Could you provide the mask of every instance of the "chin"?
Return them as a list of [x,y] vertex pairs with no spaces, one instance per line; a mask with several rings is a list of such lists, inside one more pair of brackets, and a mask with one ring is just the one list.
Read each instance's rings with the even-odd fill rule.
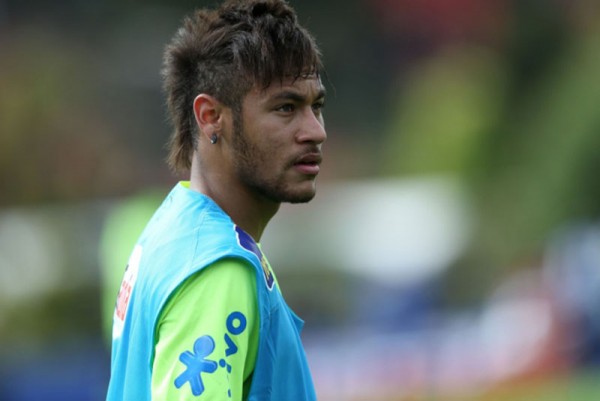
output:
[[295,204],[306,203],[312,200],[317,192],[313,188],[309,190],[285,190],[273,191],[269,193],[269,191],[266,192],[265,195],[269,199],[278,203],[286,203]]
[[294,204],[306,203],[310,201],[314,198],[315,194],[315,192],[310,193],[312,194],[305,194],[292,197],[288,198],[283,202]]
[[277,203],[292,203],[290,204],[306,203],[312,200],[316,194],[316,186],[314,181],[309,182],[297,183],[291,184],[289,183],[285,184],[281,183],[273,185],[268,185],[254,186],[254,189],[265,198]]
[[286,195],[282,197],[282,202],[290,203],[295,204],[302,203],[306,203],[310,201],[315,197],[316,193],[316,189],[313,184],[309,189],[300,190],[294,190],[286,191]]

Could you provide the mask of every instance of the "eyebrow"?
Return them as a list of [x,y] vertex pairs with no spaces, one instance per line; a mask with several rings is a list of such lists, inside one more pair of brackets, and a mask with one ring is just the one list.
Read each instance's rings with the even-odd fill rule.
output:
[[[294,91],[282,91],[271,98],[272,101],[286,100],[290,100],[299,103],[304,103],[307,101],[307,97]],[[326,93],[325,89],[321,88],[317,93],[315,97],[315,101],[325,98]]]

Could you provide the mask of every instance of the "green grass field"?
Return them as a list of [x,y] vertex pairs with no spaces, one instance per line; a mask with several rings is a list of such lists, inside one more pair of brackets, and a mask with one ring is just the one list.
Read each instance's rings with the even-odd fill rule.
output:
[[441,397],[435,399],[435,401],[596,401],[600,400],[600,369],[595,370],[588,370],[569,375],[547,377],[520,383],[507,384],[490,390],[478,395]]

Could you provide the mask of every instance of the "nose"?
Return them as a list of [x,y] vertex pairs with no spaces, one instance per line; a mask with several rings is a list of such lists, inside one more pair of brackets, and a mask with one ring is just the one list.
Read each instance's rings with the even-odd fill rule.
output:
[[324,122],[322,114],[314,112],[311,107],[303,113],[302,123],[297,135],[297,139],[299,143],[309,142],[317,144],[322,144],[327,138]]

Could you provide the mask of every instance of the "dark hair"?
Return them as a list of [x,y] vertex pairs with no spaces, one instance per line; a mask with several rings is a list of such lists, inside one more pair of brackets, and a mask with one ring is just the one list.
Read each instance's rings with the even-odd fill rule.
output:
[[313,37],[299,24],[294,10],[283,0],[235,0],[226,2],[216,10],[200,9],[184,19],[183,24],[165,50],[163,76],[168,108],[174,129],[169,142],[169,165],[177,171],[190,169],[193,152],[197,145],[198,137],[193,109],[193,99],[202,92],[215,97],[225,105],[239,112],[243,97],[255,86],[266,88],[274,81],[290,77],[296,79],[306,75],[319,74],[322,67],[320,52]]

